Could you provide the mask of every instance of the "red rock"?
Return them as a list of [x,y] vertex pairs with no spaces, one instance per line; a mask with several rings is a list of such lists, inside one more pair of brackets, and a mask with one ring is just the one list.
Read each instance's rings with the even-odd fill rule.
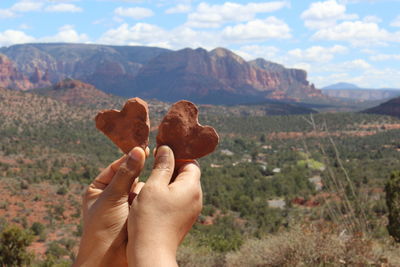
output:
[[150,126],[147,103],[143,100],[139,98],[130,98],[125,104],[121,111],[115,110],[105,110],[98,113],[95,119],[97,128],[113,141],[124,153],[128,153],[133,147],[139,146],[145,149],[148,145],[148,141]]
[[219,138],[214,128],[200,125],[198,121],[198,109],[194,104],[188,101],[183,100],[174,104],[163,119],[159,127],[157,138],[157,146],[168,145],[174,151],[175,159],[197,159],[213,152],[218,144]]

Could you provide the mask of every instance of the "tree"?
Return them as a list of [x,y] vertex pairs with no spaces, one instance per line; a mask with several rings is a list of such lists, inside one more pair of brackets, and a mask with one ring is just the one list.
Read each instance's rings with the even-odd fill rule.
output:
[[393,172],[385,187],[386,195],[386,203],[388,208],[389,214],[388,219],[389,217],[389,222],[387,228],[390,235],[398,242],[400,242],[400,172]]
[[31,243],[33,239],[33,235],[28,231],[23,230],[15,226],[7,226],[0,234],[0,266],[18,266],[29,265],[33,257],[31,253],[27,252],[27,248]]

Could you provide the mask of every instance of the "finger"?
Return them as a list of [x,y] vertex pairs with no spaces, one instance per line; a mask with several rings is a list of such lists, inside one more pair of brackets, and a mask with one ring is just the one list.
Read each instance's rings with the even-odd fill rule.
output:
[[126,159],[126,155],[123,156],[117,160],[116,160],[104,169],[95,179],[90,186],[91,187],[97,189],[103,190],[111,181],[117,170]]
[[157,148],[155,160],[152,172],[147,182],[148,184],[155,183],[159,184],[168,185],[169,184],[173,174],[175,164],[174,155],[171,149],[167,146],[164,145]]
[[136,147],[130,151],[127,156],[126,160],[121,164],[111,182],[107,188],[111,193],[117,196],[127,196],[129,193],[133,183],[134,183],[136,177],[138,177],[143,168],[145,160],[145,152],[141,147]]
[[187,162],[182,165],[177,171],[177,175],[174,182],[170,184],[172,187],[174,183],[196,183],[196,184],[200,182],[201,172],[199,165],[197,161],[193,160],[192,162]]
[[150,150],[149,147],[146,147],[145,151],[146,157],[147,158],[148,158],[150,154]]

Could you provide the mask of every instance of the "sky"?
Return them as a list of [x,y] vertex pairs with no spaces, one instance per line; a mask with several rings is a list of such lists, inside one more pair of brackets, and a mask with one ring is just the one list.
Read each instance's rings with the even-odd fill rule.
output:
[[162,0],[24,0],[17,1],[0,0],[0,47],[23,43],[54,42],[89,43],[119,45],[139,45],[163,47],[176,50],[188,47],[195,48],[202,47],[209,50],[219,47],[226,47],[249,61],[259,57],[282,64],[286,67],[303,69],[307,71],[309,81],[319,88],[338,82],[349,82],[367,88],[400,88],[400,0],[331,0],[323,1],[301,0],[254,1]]

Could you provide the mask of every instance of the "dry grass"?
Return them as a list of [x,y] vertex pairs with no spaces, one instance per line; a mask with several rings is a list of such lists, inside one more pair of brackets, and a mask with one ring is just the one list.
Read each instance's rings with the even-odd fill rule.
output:
[[374,244],[370,239],[366,239],[361,236],[348,236],[344,234],[338,234],[328,227],[305,226],[307,227],[296,227],[289,231],[275,235],[265,239],[255,239],[249,240],[243,245],[239,251],[227,254],[226,259],[226,266],[232,267],[241,266],[268,266],[272,267],[279,266],[386,266],[400,266],[400,249],[393,246],[393,244]]

